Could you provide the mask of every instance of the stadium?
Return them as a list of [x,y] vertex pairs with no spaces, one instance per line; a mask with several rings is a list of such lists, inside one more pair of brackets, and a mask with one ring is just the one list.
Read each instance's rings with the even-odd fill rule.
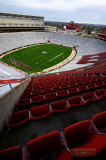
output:
[[0,160],[6,160],[10,159],[21,160],[79,160],[101,160],[99,159],[105,160],[106,156],[106,41],[106,29],[104,29],[98,33],[98,38],[96,39],[84,37],[80,37],[75,35],[69,35],[57,32],[45,32],[44,17],[36,16],[12,14],[8,13],[0,13],[0,91]]

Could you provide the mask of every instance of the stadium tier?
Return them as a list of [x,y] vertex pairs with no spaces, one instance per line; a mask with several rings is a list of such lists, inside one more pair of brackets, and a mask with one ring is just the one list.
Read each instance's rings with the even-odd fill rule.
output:
[[106,28],[104,28],[100,33],[99,31],[97,38],[101,40],[106,41]]
[[[68,35],[64,35],[61,33],[29,32],[15,32],[13,33],[0,33],[0,53],[2,58],[4,54],[8,53],[18,48],[28,49],[30,45],[38,46],[42,44],[42,46],[48,43],[60,47],[72,48],[76,49],[77,53],[74,59],[70,62],[59,68],[47,73],[29,75],[25,72],[13,68],[3,63],[0,63],[0,83],[17,83],[18,85],[13,88],[10,84],[10,90],[0,97],[0,160],[16,159],[17,160],[77,160],[98,160],[102,159],[105,160],[106,154],[106,82],[106,43],[97,39]],[[11,57],[12,58],[8,60],[13,63],[15,59]],[[44,49],[42,54],[46,54]],[[22,65],[22,62],[18,63],[16,64]],[[24,67],[29,67],[26,63]]]
[[4,13],[1,12],[0,15],[0,32],[8,32],[23,31],[44,31],[44,17],[38,16],[21,15],[20,14]]
[[[81,70],[77,70],[65,72],[61,72],[60,74],[40,77],[32,77],[31,79],[12,109],[7,119],[4,124],[4,128],[0,137],[1,144],[0,145],[0,158],[3,160],[7,160],[9,156],[9,158],[14,159],[18,158],[24,160],[32,160],[35,158],[39,160],[53,159],[64,160],[66,159],[73,160],[77,158],[78,160],[85,159],[94,160],[105,159],[106,133],[106,95],[106,61],[103,61],[91,67],[85,67]],[[8,107],[10,106],[8,103]]]

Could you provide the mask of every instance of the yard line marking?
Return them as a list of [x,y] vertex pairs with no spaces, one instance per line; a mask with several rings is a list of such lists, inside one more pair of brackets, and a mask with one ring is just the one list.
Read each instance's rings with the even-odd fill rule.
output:
[[64,54],[64,52],[60,54],[55,57],[53,57],[53,58],[49,60],[49,62],[55,59],[63,54]]

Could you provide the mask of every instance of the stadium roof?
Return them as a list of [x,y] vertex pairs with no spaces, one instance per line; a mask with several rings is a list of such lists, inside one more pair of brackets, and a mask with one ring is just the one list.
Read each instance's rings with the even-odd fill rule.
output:
[[35,19],[38,18],[36,19],[40,18],[38,19],[44,19],[44,17],[43,16],[39,16],[27,15],[20,14],[12,13],[8,13],[0,12],[0,18],[1,16],[5,17],[3,16],[10,17],[22,17]]

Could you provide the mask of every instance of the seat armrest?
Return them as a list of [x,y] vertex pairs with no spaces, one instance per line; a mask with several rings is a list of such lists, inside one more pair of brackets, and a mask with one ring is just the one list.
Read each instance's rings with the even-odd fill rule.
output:
[[26,153],[26,147],[22,147],[22,160],[28,160],[29,158],[29,157]]
[[100,134],[100,133],[96,127],[92,120],[90,120],[90,125],[89,132],[91,133],[98,134],[96,135]]
[[68,144],[67,143],[63,132],[60,132],[60,133],[62,140],[62,144],[65,148],[65,149],[71,153],[73,156],[73,152],[68,148]]
[[51,105],[50,106],[49,104],[50,112],[53,111]]
[[31,111],[29,109],[29,121],[31,118]]

